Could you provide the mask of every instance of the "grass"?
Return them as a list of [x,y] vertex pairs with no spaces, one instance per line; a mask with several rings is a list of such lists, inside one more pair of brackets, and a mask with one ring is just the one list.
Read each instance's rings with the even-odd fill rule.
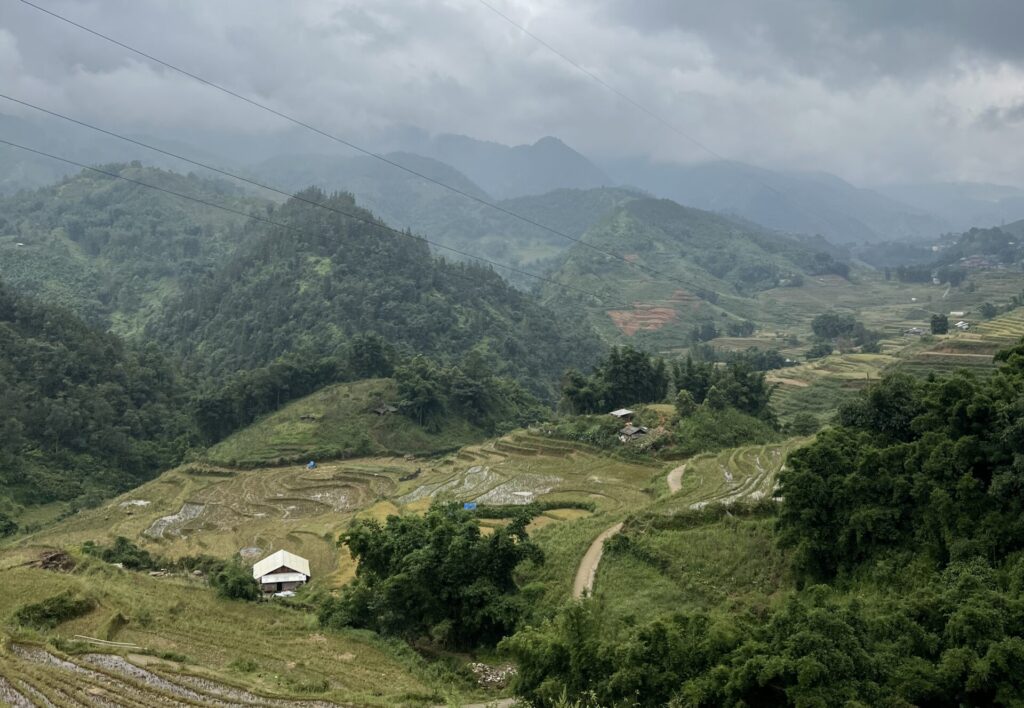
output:
[[[219,599],[199,582],[185,578],[155,578],[126,572],[95,561],[86,561],[77,573],[67,574],[22,567],[4,572],[5,591],[0,599],[0,616],[10,618],[17,607],[40,596],[69,591],[94,599],[98,607],[84,616],[59,625],[51,634],[12,628],[13,637],[20,642],[53,642],[74,650],[73,636],[104,637],[139,648],[116,649],[174,681],[186,682],[189,675],[215,680],[225,688],[237,685],[262,695],[308,699],[312,697],[364,705],[427,705],[473,692],[454,678],[438,675],[404,646],[380,640],[366,632],[320,632],[313,616],[272,603],[255,604]],[[0,654],[0,674],[16,685],[29,684],[45,695],[63,691],[72,696],[88,692],[97,685],[96,678],[74,671],[60,671],[25,660],[8,648]],[[107,687],[118,696],[128,689],[143,692],[135,698],[146,704],[168,703],[166,692],[134,682],[110,680]],[[109,631],[112,616],[121,617],[112,636]],[[173,660],[153,659],[162,655]]]
[[382,403],[394,404],[399,398],[394,380],[373,379],[330,386],[291,403],[227,438],[210,449],[207,455],[211,463],[235,466],[255,466],[312,459],[381,455],[429,454],[455,449],[467,443],[483,439],[485,434],[466,420],[452,417],[446,418],[440,431],[430,432],[399,412],[379,416],[372,410]]
[[773,531],[774,518],[758,518],[752,519],[727,518],[717,522],[682,530],[646,530],[642,533],[627,532],[620,541],[608,544],[597,574],[594,597],[602,604],[610,619],[626,624],[640,623],[661,614],[706,611],[768,605],[788,587],[788,569],[786,556],[776,547]]

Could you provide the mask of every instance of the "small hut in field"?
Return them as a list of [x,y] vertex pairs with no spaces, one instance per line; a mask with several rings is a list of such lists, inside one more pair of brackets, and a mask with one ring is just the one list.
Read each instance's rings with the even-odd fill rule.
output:
[[267,594],[294,590],[308,581],[310,577],[310,570],[308,560],[284,550],[280,550],[253,564],[253,576],[260,585],[262,591]]

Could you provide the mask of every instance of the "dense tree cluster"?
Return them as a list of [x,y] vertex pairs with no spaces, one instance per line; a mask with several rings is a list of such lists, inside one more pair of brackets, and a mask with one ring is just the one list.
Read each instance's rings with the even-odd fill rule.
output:
[[775,421],[769,405],[772,388],[766,381],[764,374],[756,369],[747,357],[737,357],[728,366],[716,366],[713,362],[697,361],[688,356],[685,360],[672,364],[672,377],[677,393],[677,410],[685,417],[689,408],[689,402],[699,405],[706,402],[713,408],[731,407],[743,413],[766,420]]
[[578,413],[608,412],[614,408],[641,403],[659,402],[666,398],[670,381],[669,374],[665,361],[628,346],[613,348],[588,377],[575,370],[568,370],[563,378],[562,391],[563,400],[571,412]]
[[117,337],[95,331],[67,311],[15,294],[0,282],[0,481],[6,493],[22,504],[100,496],[138,484],[179,459],[190,443],[190,428],[183,393],[176,376],[155,347],[132,348],[123,344]]
[[863,352],[877,352],[879,348],[880,333],[867,328],[851,314],[829,311],[816,316],[811,322],[812,330],[821,343],[838,346],[842,349],[852,346],[860,347]]
[[525,559],[542,562],[542,551],[528,538],[525,528],[530,517],[522,515],[484,537],[474,515],[453,504],[436,504],[424,515],[390,516],[385,524],[369,519],[357,520],[341,539],[358,565],[356,579],[342,590],[341,596],[326,599],[320,607],[320,621],[328,627],[366,627],[385,634],[411,639],[426,637],[449,647],[464,648],[493,644],[516,629],[527,604],[513,577],[514,568]]
[[841,410],[839,426],[821,433],[815,442],[791,455],[779,477],[778,542],[790,552],[797,585],[777,607],[723,612],[681,612],[626,626],[606,616],[598,600],[569,605],[549,620],[522,630],[501,644],[519,664],[516,692],[538,706],[562,706],[567,698],[581,706],[860,705],[957,707],[1020,704],[1024,699],[1024,486],[1020,460],[1024,458],[1024,343],[997,355],[1002,368],[989,379],[979,380],[966,373],[925,381],[897,375],[886,378]]
[[429,430],[438,430],[445,414],[454,413],[472,421],[475,426],[491,432],[498,430],[501,423],[512,427],[523,425],[546,416],[548,412],[535,397],[513,380],[494,376],[491,372],[496,368],[490,356],[478,350],[472,350],[457,365],[443,366],[419,355],[395,367],[394,376],[401,399],[399,405],[402,412]]
[[[327,210],[291,199],[272,213],[273,224],[252,221],[245,226],[244,244],[218,269],[202,277],[194,288],[167,303],[161,316],[151,321],[148,335],[169,343],[195,373],[221,378],[231,372],[265,366],[290,352],[303,351],[316,358],[340,356],[355,337],[372,332],[391,344],[401,356],[424,355],[445,363],[481,346],[494,355],[497,375],[514,377],[536,394],[551,397],[553,383],[566,367],[592,364],[601,347],[594,334],[577,322],[560,318],[486,268],[434,258],[423,240],[388,230],[369,213],[358,208],[350,195],[329,195],[312,188],[299,196],[327,206]],[[349,218],[345,213],[356,214],[370,223]]]

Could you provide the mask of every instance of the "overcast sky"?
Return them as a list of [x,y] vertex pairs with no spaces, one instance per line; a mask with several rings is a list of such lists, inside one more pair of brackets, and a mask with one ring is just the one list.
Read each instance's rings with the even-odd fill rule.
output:
[[[771,167],[830,171],[860,184],[900,181],[978,180],[1024,185],[1024,0],[487,0],[534,33],[722,156]],[[532,142],[550,133],[594,158],[644,154],[664,160],[709,159],[699,148],[598,85],[475,0],[34,0],[38,4],[336,133],[358,139],[392,126],[416,125],[433,132],[455,132],[506,143]],[[0,91],[118,129],[158,134],[198,127],[274,133],[288,125],[12,0],[3,0],[0,10]],[[28,116],[0,100],[0,112]]]

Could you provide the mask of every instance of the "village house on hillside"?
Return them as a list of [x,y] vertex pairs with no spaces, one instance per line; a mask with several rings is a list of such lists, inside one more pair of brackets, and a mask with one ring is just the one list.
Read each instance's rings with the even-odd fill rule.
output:
[[308,581],[310,577],[310,570],[308,560],[284,550],[280,550],[255,563],[253,567],[253,577],[260,585],[262,592],[269,594],[294,590]]

